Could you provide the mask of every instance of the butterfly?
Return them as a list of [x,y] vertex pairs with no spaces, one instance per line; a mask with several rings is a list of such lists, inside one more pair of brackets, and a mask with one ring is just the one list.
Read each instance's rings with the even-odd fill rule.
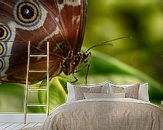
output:
[[[110,42],[121,39],[127,38],[129,37],[121,37],[117,38],[94,45],[85,52],[81,52],[81,48],[83,40],[86,22],[86,18],[87,12],[86,10],[87,4],[86,0],[26,0],[0,0],[0,82],[4,82],[25,83],[27,71],[28,47],[28,42],[30,39],[31,47],[31,54],[42,54],[46,53],[47,40],[50,44],[50,58],[49,62],[50,66],[49,72],[50,77],[58,76],[62,71],[66,75],[70,75],[72,74],[76,82],[78,79],[74,74],[81,70],[78,68],[80,64],[84,63],[87,68],[85,79],[85,83],[87,83],[87,78],[89,70],[90,65],[88,63],[89,58],[91,54],[90,50],[96,47],[106,45],[113,45]],[[30,70],[43,70],[46,65],[47,59],[42,57],[43,58],[30,58]],[[36,83],[46,78],[46,73],[42,73],[36,74],[31,72],[29,78],[29,83]]]
[[[50,66],[49,72],[51,77],[59,75],[63,71],[67,75],[74,74],[76,71],[76,66],[82,62],[86,62],[88,57],[91,54],[86,54],[80,53],[81,48],[83,40],[85,27],[86,23],[86,10],[87,4],[86,0],[0,0],[0,82],[4,82],[25,83],[27,65],[28,51],[28,42],[30,39],[31,45],[31,54],[39,54],[46,53],[46,45],[48,40],[50,47],[50,58],[49,62]],[[39,58],[31,58],[30,69],[34,70],[38,69],[40,70],[45,68],[46,62],[46,57]],[[46,78],[46,73],[31,73],[29,77],[29,82],[32,83],[38,82]]]

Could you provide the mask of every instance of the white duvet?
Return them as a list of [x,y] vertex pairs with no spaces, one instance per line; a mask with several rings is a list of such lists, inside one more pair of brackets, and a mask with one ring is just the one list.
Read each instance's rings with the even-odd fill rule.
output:
[[90,99],[80,100],[69,103],[64,104],[62,105],[52,112],[45,122],[42,129],[45,130],[163,130],[163,110],[162,110],[158,107],[148,102],[143,101],[129,98],[97,98],[95,99]]

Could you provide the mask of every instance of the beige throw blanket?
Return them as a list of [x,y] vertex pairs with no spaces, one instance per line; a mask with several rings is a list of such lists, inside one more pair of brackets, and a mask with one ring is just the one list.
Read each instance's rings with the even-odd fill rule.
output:
[[65,104],[56,109],[46,120],[44,124],[42,129],[45,130],[163,130],[163,110],[149,103],[145,103],[145,102],[134,99],[126,99],[128,98],[120,99],[107,99],[103,98],[105,99],[91,99],[73,102],[74,103]]

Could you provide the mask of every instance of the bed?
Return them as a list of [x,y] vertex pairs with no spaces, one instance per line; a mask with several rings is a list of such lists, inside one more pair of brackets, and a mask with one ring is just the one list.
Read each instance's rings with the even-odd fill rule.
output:
[[[94,86],[84,87],[75,87],[70,84],[68,89],[69,93],[67,103],[62,105],[52,112],[45,122],[42,128],[44,130],[163,130],[163,110],[157,106],[152,104],[148,101],[149,99],[147,92],[147,89],[141,89],[140,84],[132,85],[116,86],[112,84],[110,89],[110,84],[106,83],[107,84]],[[142,97],[140,90],[146,92]],[[141,101],[140,98],[145,98]],[[145,86],[144,84],[141,86]],[[124,95],[123,90],[125,93]]]

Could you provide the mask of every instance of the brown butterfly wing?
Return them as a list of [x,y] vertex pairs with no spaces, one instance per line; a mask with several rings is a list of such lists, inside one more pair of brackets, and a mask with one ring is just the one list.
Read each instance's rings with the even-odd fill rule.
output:
[[[63,46],[67,43],[64,44],[64,40],[60,30],[62,29],[56,24],[58,24],[56,20],[53,18],[57,17],[51,13],[50,10],[45,9],[41,4],[34,1],[31,1],[33,5],[39,6],[40,10],[39,10],[42,15],[39,19],[38,17],[38,23],[33,25],[30,22],[30,25],[19,21],[17,14],[19,14],[20,13],[16,12],[17,9],[19,4],[21,5],[21,1],[17,1],[20,2],[18,3],[14,1],[0,1],[0,13],[0,22],[2,27],[6,27],[8,30],[8,35],[11,35],[5,39],[2,39],[1,42],[4,45],[2,50],[0,51],[5,51],[5,53],[1,54],[1,63],[1,80],[7,82],[25,82],[26,73],[27,59],[27,41],[30,40],[32,46],[40,48],[43,52],[46,51],[46,41],[50,41],[50,51],[52,54],[50,57],[50,76],[59,74],[60,69],[60,65],[61,59],[56,58],[55,54],[59,55],[63,55],[63,49],[62,51]],[[31,59],[30,68],[33,69],[41,69],[45,68],[46,63],[46,59],[44,58],[40,58],[42,59],[34,58],[36,59]],[[41,80],[46,77],[46,76],[45,72],[41,74],[31,74],[30,77],[30,82],[36,82]],[[35,49],[31,50],[31,54],[35,53],[39,54],[41,52],[39,51]],[[58,47],[58,43],[62,42],[60,43],[62,43],[60,47]],[[9,41],[14,41],[12,42]]]
[[81,50],[81,48],[83,40],[85,27],[86,21],[86,0],[58,0],[57,3],[58,11],[60,18],[60,22],[61,20],[63,30],[67,41],[69,45],[70,43],[71,50],[73,50],[74,54],[75,54]]
[[[84,24],[85,19],[84,17],[85,9],[84,5],[84,1],[80,0],[73,1],[69,0],[64,0],[66,1],[75,8],[73,2],[82,1],[78,6],[80,11],[82,12],[81,14],[76,16],[83,17],[78,21],[83,21],[76,24],[72,24],[68,23],[72,16],[70,15],[75,15],[76,9],[68,9],[66,8],[67,12],[63,11],[59,12],[60,5],[62,4],[61,1],[53,1],[51,0],[47,1],[43,0],[39,1],[29,1],[29,5],[29,6],[33,7],[34,6],[40,14],[37,14],[36,21],[29,23],[28,22],[24,23],[18,17],[20,12],[16,12],[17,8],[24,7],[26,10],[26,3],[22,6],[22,1],[6,0],[5,1],[1,0],[0,3],[0,22],[2,26],[7,28],[9,37],[0,40],[3,47],[0,51],[6,53],[0,53],[0,75],[1,81],[10,82],[25,82],[27,61],[27,41],[30,40],[32,46],[31,54],[38,54],[46,52],[46,41],[50,41],[50,76],[54,76],[59,74],[61,70],[61,63],[62,59],[68,55],[69,50],[73,50],[78,51],[81,47],[83,31],[84,30],[81,24],[85,25]],[[46,64],[46,58],[34,58],[36,59],[31,59],[30,66],[31,69],[44,69]],[[29,79],[31,83],[37,82],[45,78],[47,74],[43,73],[41,74],[31,74]],[[66,6],[64,1],[62,7]],[[12,40],[14,42],[8,42]],[[31,3],[34,5],[30,5]]]

